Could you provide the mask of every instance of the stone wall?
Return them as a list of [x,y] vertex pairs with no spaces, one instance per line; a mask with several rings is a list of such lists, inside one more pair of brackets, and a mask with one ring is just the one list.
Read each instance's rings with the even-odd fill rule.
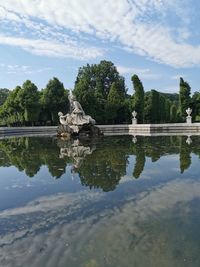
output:
[[[190,135],[200,134],[200,123],[194,123],[190,124],[184,123],[175,123],[171,124],[131,124],[109,125],[97,125],[103,133],[105,135],[157,135],[173,134],[187,135],[192,134]],[[0,137],[6,136],[17,135],[56,135],[57,131],[57,126],[46,126],[44,127],[0,127]]]

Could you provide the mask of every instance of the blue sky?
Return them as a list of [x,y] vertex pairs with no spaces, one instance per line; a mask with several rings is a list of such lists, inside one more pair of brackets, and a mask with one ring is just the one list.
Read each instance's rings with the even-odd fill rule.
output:
[[179,86],[179,76],[183,77],[191,86],[193,92],[200,90],[200,77],[199,73],[200,59],[200,1],[193,0],[92,0],[4,0],[0,0],[0,88],[14,89],[16,85],[20,85],[27,79],[32,80],[40,89],[45,87],[49,79],[54,76],[59,78],[64,84],[66,88],[73,88],[78,68],[88,63],[97,63],[104,59],[110,60],[117,66],[118,70],[125,78],[129,93],[133,93],[130,77],[135,73],[140,77],[146,91],[153,89],[165,92],[178,92]]

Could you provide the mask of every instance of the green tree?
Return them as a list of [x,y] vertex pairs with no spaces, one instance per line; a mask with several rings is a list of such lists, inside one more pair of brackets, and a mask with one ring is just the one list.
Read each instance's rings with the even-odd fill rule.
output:
[[174,122],[172,123],[177,122],[177,105],[174,103],[173,103],[170,108],[170,122]]
[[49,114],[49,117],[52,123],[55,124],[58,122],[58,112],[61,111],[66,112],[69,106],[69,102],[67,96],[67,92],[64,88],[63,84],[56,78],[54,77],[53,79],[49,80],[49,81],[45,89],[42,91],[41,102],[42,103],[46,113]]
[[200,121],[200,94],[199,92],[195,92],[192,97],[191,102],[192,114],[193,119],[194,117],[194,121]]
[[133,98],[133,108],[137,113],[138,122],[141,123],[143,122],[144,118],[144,89],[142,83],[138,77],[137,75],[133,75],[131,79],[133,83],[133,85],[135,92]]
[[145,101],[144,116],[145,122],[150,123],[156,123],[160,121],[160,111],[159,113],[160,107],[160,103],[159,92],[155,91],[157,90],[152,90],[149,92],[145,93]]
[[170,113],[171,105],[172,105],[170,100],[168,99],[166,99],[165,104],[165,120],[163,121],[168,122],[170,122]]
[[23,125],[24,123],[24,111],[21,106],[19,101],[19,97],[18,96],[22,89],[20,86],[18,86],[12,91],[11,91],[9,95],[3,105],[1,106],[0,111],[1,125],[16,126]]
[[106,109],[107,113],[107,117],[110,122],[113,123],[120,121],[120,116],[121,110],[124,106],[125,96],[123,93],[123,92],[120,87],[120,85],[115,82],[112,85],[107,98]]
[[166,121],[166,114],[167,116],[166,111],[166,101],[165,97],[161,95],[159,99],[159,118],[158,118],[160,123],[161,121],[162,123]]
[[190,97],[191,89],[189,84],[185,81],[184,81],[182,77],[180,78],[180,82],[179,99],[179,104],[180,114],[183,120],[184,119],[185,119],[186,114],[186,110],[189,106],[190,108],[191,101]]
[[160,118],[160,115],[158,111],[160,109],[159,105],[160,103],[159,92],[155,90],[151,90],[152,98],[152,114],[151,112],[152,118],[152,123],[156,123],[159,122]]
[[24,118],[26,122],[29,122],[33,124],[33,123],[38,121],[39,111],[40,113],[39,96],[38,90],[36,86],[36,85],[29,80],[28,80],[24,82],[24,83],[21,90],[19,90],[19,92],[17,96],[19,103],[19,104],[21,108],[24,112]]
[[2,89],[0,89],[0,106],[3,105],[3,104],[6,100],[10,92],[8,89],[4,88]]
[[80,68],[75,82],[75,87],[73,92],[78,100],[81,104],[85,112],[90,115],[96,119],[97,123],[106,123],[107,114],[106,113],[106,105],[107,100],[112,84],[115,82],[125,96],[126,92],[124,78],[120,76],[116,68],[112,62],[103,60],[99,64],[87,65]]

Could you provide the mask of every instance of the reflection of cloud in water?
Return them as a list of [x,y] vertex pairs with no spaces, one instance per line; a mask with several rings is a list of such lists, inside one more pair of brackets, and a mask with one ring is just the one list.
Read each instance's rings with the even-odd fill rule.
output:
[[[4,211],[0,213],[0,222],[4,229],[1,233],[0,251],[0,266],[38,266],[65,266],[76,267],[81,266],[85,267],[87,263],[98,263],[90,266],[138,266],[166,266],[188,266],[190,260],[199,259],[196,255],[195,244],[188,238],[186,243],[187,231],[183,231],[185,223],[189,225],[192,221],[188,220],[192,207],[191,202],[200,197],[200,182],[188,180],[181,180],[177,179],[162,186],[145,191],[137,195],[133,195],[119,201],[122,205],[117,204],[111,209],[106,207],[105,201],[106,195],[102,193],[91,193],[87,191],[80,194],[60,194],[53,196],[40,198],[23,207]],[[17,225],[18,231],[14,231]]]
[[124,175],[126,176],[122,176],[119,182],[119,184],[120,184],[128,182],[133,181],[133,177],[132,176]]
[[93,201],[97,198],[98,198],[99,193],[93,193],[86,190],[81,192],[75,193],[70,193],[66,194],[60,193],[59,194],[46,197],[42,197],[30,202],[26,205],[18,208],[10,209],[0,212],[0,218],[4,218],[9,216],[20,215],[26,215],[30,213],[41,212],[48,212],[52,210],[57,210],[60,208],[69,207],[73,205],[77,206],[78,205],[76,204],[81,205],[81,201],[85,201],[93,200]]

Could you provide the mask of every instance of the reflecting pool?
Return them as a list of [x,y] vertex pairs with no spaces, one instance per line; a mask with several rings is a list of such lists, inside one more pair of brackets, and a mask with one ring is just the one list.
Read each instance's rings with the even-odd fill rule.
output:
[[200,140],[199,136],[136,137],[127,136],[123,137],[105,137],[89,140],[68,140],[46,137],[21,137],[7,138],[0,140],[0,266],[5,267],[112,267],[169,267],[200,266]]

